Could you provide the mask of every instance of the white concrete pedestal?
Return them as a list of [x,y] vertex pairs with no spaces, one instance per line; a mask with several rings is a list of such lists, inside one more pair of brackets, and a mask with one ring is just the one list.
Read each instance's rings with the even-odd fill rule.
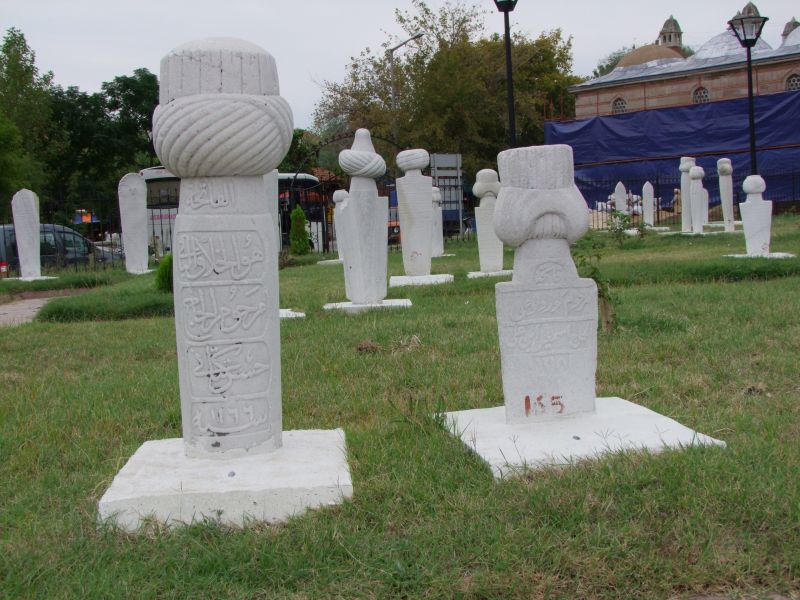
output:
[[220,458],[186,458],[182,438],[149,441],[141,446],[117,475],[99,503],[99,517],[101,521],[111,521],[127,531],[135,531],[149,516],[168,525],[189,524],[209,518],[230,526],[242,526],[249,520],[278,522],[303,513],[306,509],[338,504],[353,494],[352,482],[347,462],[344,432],[340,429],[283,431],[283,447],[271,453]]
[[432,258],[439,258],[454,257],[457,255],[453,253],[446,253],[444,254],[443,254],[432,256]]
[[598,458],[604,454],[625,450],[647,449],[652,452],[692,445],[718,445],[724,447],[725,443],[694,431],[669,418],[634,403],[616,397],[596,398],[596,411],[592,413],[578,413],[571,416],[513,425],[506,423],[506,410],[504,406],[445,413],[448,424],[460,439],[489,464],[496,478],[511,476],[525,470],[551,466],[567,465],[578,460]]
[[291,310],[293,309],[285,309],[281,308],[283,309],[279,309],[279,315],[280,319],[299,318],[305,318],[306,314],[302,312],[296,311]]
[[439,284],[449,283],[454,281],[454,276],[450,274],[436,274],[432,275],[408,276],[391,276],[389,282],[389,287],[416,286],[436,285]]
[[317,261],[317,263],[315,264],[327,266],[332,265],[339,265],[343,264],[343,262],[341,258],[336,258],[338,259],[328,259]]
[[470,272],[466,275],[468,279],[474,279],[479,278],[492,277],[509,276],[513,274],[513,270],[509,269],[505,270],[502,270],[490,272],[476,271],[478,272]]
[[778,252],[772,252],[774,253],[760,254],[730,254],[724,255],[725,257],[736,258],[749,258],[753,259],[757,258],[778,259],[794,258],[796,255],[792,253]]
[[27,282],[46,280],[57,279],[57,277],[49,276],[37,276],[35,277],[14,277],[6,278],[6,280],[11,281],[13,280]]
[[358,304],[351,302],[330,303],[323,306],[323,310],[340,310],[352,314],[356,314],[374,309],[397,308],[409,308],[413,305],[410,299],[385,299],[381,301],[373,303]]

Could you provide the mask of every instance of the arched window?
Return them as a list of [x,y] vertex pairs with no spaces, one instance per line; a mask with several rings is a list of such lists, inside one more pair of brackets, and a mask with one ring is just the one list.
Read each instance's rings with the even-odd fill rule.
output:
[[708,89],[704,87],[699,87],[695,89],[692,95],[692,100],[694,104],[708,103],[710,100],[710,95]]
[[800,74],[794,73],[787,78],[786,83],[786,91],[796,91],[800,90]]
[[611,107],[612,111],[611,111],[613,115],[623,114],[627,112],[627,103],[625,99],[618,97],[612,103]]

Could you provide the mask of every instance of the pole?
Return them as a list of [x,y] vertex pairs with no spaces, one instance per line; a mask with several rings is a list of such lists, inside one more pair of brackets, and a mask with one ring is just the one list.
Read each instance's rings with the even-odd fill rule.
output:
[[507,78],[507,87],[509,122],[509,144],[510,148],[515,148],[517,144],[516,141],[516,134],[514,104],[514,97],[512,73],[511,40],[510,37],[509,11],[504,11],[505,37],[506,64]]
[[751,61],[751,49],[748,45],[746,48],[747,62],[748,86],[749,114],[750,157],[751,167],[751,175],[758,175],[756,151],[755,116],[753,89],[752,62]]
[[397,145],[399,136],[397,115],[396,96],[396,76],[395,72],[394,49],[389,49],[390,71],[391,83],[390,88],[391,100],[392,122],[393,140]]

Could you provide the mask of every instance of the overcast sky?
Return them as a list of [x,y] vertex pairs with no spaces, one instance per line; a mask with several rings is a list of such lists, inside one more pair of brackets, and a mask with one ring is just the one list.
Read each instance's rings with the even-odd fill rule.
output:
[[[56,83],[90,92],[99,91],[101,83],[144,67],[158,74],[160,58],[175,46],[194,39],[213,36],[239,37],[257,43],[275,56],[278,66],[282,94],[293,108],[296,127],[309,127],[322,80],[342,81],[348,59],[366,47],[378,48],[385,39],[404,34],[393,18],[395,8],[411,9],[411,0],[0,0],[0,27],[4,33],[10,27],[20,28],[35,53],[40,71],[53,71]],[[684,44],[696,47],[725,29],[727,21],[747,0],[520,0],[512,16],[512,28],[534,35],[557,27],[573,38],[574,74],[589,75],[600,59],[624,45],[652,43],[669,14],[675,15],[684,33]],[[770,17],[763,38],[777,48],[784,24],[794,16],[800,16],[800,6],[788,0],[762,0],[756,3],[762,14]],[[486,33],[502,32],[503,21],[492,0],[475,0],[486,9]],[[429,7],[439,8],[444,0],[428,0]]]

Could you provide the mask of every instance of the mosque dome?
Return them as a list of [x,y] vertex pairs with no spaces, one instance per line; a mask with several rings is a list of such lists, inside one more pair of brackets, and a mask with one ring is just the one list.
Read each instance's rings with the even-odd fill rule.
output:
[[684,57],[677,49],[659,44],[651,44],[642,46],[631,51],[621,58],[617,66],[620,67],[626,67],[644,64],[652,61],[668,59],[671,60],[682,60]]
[[800,44],[800,27],[796,27],[786,36],[782,45],[785,46],[792,46]]
[[[744,51],[735,34],[731,29],[727,30],[713,37],[702,45],[688,60],[696,60],[718,58],[731,55],[740,55],[744,56]],[[754,52],[766,50],[770,50],[771,46],[760,37],[753,49]]]

